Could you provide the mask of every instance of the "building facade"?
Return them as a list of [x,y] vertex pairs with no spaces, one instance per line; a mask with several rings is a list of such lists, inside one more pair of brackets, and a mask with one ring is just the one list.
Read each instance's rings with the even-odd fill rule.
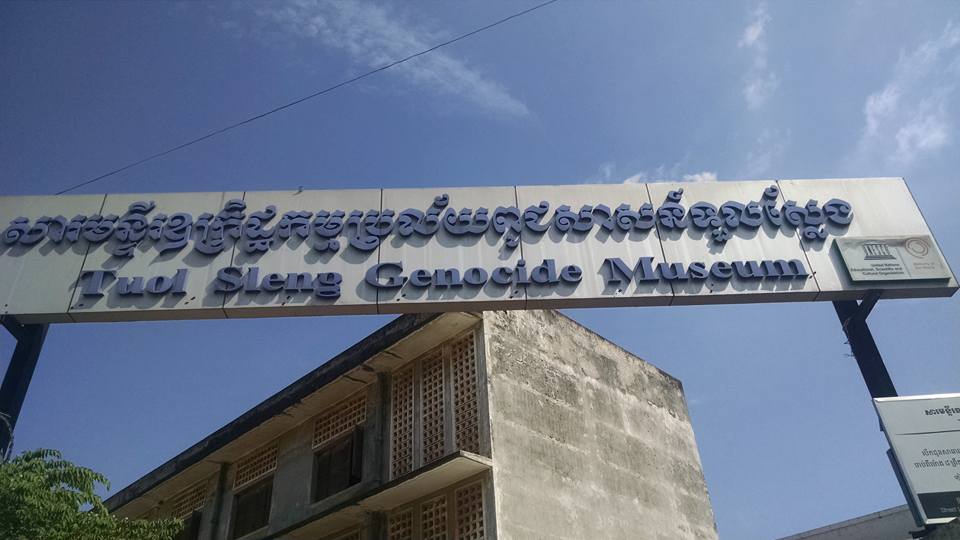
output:
[[258,540],[272,538],[315,540],[586,538],[714,539],[718,535],[680,382],[555,311],[498,312],[403,315],[119,492],[106,501],[112,512],[128,518],[178,517],[186,521],[181,540]]
[[919,530],[907,505],[902,505],[818,528],[786,537],[779,540],[912,540],[911,531]]
[[781,538],[780,540],[960,540],[960,520],[955,519],[951,522],[926,528],[917,525],[908,505],[902,505],[817,528],[812,530]]

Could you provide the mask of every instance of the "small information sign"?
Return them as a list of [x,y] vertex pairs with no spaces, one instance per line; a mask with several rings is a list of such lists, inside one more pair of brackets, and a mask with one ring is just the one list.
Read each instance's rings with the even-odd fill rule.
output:
[[944,523],[960,516],[960,394],[940,394],[934,395],[881,398],[874,399],[874,403],[894,456],[902,473],[906,490],[913,499],[912,506],[918,511],[921,524],[933,524]]
[[948,279],[951,274],[931,236],[922,236],[871,238],[837,238],[836,243],[852,281],[856,282],[871,281],[892,281],[915,280]]

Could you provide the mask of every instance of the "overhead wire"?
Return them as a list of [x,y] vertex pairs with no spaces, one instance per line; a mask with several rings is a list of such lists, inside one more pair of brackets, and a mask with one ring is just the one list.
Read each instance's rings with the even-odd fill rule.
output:
[[91,184],[167,155],[251,123],[304,102],[318,97],[386,70],[403,63],[475,35],[547,6],[560,0],[548,0],[483,26],[400,59],[393,61],[354,77],[317,91],[264,112],[228,125],[159,152],[147,156],[95,177],[76,184],[55,193],[55,195],[60,195]]

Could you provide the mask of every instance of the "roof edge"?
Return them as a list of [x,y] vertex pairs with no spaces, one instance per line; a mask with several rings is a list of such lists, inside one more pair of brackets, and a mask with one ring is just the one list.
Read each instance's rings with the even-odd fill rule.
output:
[[440,317],[442,313],[405,314],[388,323],[247,411],[238,417],[111,496],[104,502],[110,513],[115,511],[204,459],[240,436],[250,431],[361,364],[378,353],[388,348]]

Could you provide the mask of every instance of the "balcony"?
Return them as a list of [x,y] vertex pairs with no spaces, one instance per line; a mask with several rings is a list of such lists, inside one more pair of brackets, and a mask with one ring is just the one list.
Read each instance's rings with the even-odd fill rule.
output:
[[265,539],[282,537],[295,539],[312,540],[363,523],[366,516],[372,512],[385,512],[409,503],[491,469],[492,463],[489,458],[468,452],[458,451],[398,478],[319,513],[263,537]]

